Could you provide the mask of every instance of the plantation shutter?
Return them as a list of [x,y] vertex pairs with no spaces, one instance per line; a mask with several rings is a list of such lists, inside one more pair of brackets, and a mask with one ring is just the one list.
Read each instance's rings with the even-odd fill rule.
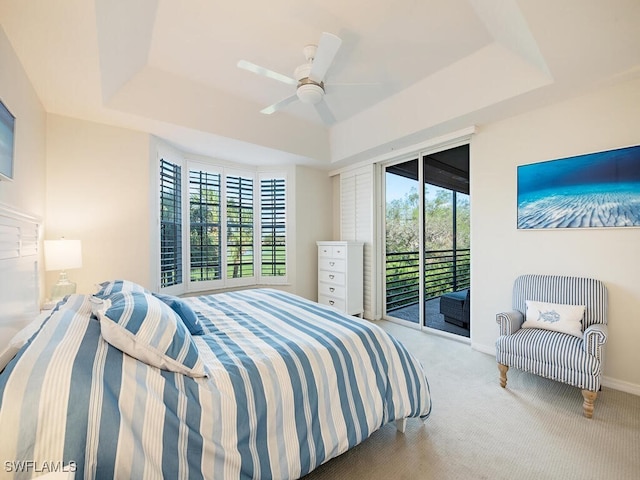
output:
[[374,194],[373,184],[374,180],[374,166],[372,165],[341,173],[340,178],[341,235],[341,240],[363,242],[364,246],[364,316],[369,319],[378,318],[379,316],[374,300],[375,296],[376,274],[375,262],[373,256],[374,234],[374,220],[373,216]]
[[222,279],[221,226],[221,174],[212,172],[199,170],[189,170],[190,240],[190,282],[197,282],[217,280]]
[[240,176],[226,176],[227,227],[227,278],[245,278],[254,276],[254,202],[253,179]]
[[281,277],[286,276],[286,182],[284,178],[261,178],[260,183],[260,227],[261,259],[260,276],[265,277]]
[[183,283],[182,270],[182,219],[181,196],[181,167],[161,158],[160,163],[160,287],[164,288]]

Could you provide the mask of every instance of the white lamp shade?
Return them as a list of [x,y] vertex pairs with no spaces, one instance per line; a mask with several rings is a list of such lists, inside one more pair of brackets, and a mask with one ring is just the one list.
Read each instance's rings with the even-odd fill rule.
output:
[[45,260],[45,268],[47,271],[56,270],[65,270],[78,268],[82,267],[81,240],[72,240],[62,239],[60,240],[44,240]]

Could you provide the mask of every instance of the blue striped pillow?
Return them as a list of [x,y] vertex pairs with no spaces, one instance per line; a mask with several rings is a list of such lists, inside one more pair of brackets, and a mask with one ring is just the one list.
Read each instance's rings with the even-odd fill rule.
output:
[[118,292],[104,300],[102,309],[98,311],[102,336],[110,344],[138,360],[158,368],[184,374],[193,377],[207,377],[204,366],[189,332],[177,315],[168,305],[151,295],[139,292]]
[[152,293],[143,287],[129,280],[114,280],[110,281],[106,281],[99,284],[100,288],[98,292],[93,296],[103,299],[108,297],[113,294],[121,292],[129,292]]
[[173,309],[180,317],[192,335],[203,335],[204,332],[197,315],[193,309],[182,299],[174,296],[155,293],[152,294],[158,298]]

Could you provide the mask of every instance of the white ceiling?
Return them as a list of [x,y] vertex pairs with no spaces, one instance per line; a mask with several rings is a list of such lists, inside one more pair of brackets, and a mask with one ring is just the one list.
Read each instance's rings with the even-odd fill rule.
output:
[[[269,0],[218,1],[212,0],[0,0],[0,22],[47,112],[146,131],[159,136],[190,152],[232,160],[259,162],[301,162],[327,167],[354,160],[387,144],[420,141],[434,135],[500,118],[611,82],[640,74],[640,0]],[[258,110],[295,93],[294,87],[236,68],[240,58],[290,76],[297,65],[304,63],[303,46],[318,41],[323,31],[341,36],[343,43],[326,78],[326,101],[338,122],[331,127],[324,126],[312,106],[296,102],[269,117]],[[416,127],[396,128],[404,110]],[[356,125],[364,124],[373,134],[358,137]],[[365,86],[338,86],[331,83],[373,83]]]

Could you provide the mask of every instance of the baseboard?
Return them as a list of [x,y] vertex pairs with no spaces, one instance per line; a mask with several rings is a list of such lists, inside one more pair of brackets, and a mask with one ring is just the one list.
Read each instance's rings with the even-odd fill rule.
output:
[[640,396],[640,385],[620,380],[605,376],[603,376],[601,382],[602,386],[613,389],[621,391],[635,395]]
[[[603,376],[601,380],[602,386],[613,389],[640,396],[640,385],[616,379],[611,377]],[[495,347],[476,343],[472,343],[471,347],[475,350],[495,357]]]
[[481,344],[476,343],[472,343],[471,345],[472,349],[479,351],[479,352],[487,354],[495,357],[496,352],[495,351],[495,346],[489,346]]

